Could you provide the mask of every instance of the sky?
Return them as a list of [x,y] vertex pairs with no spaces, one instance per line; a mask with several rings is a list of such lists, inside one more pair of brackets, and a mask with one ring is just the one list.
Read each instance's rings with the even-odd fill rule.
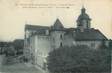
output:
[[53,25],[53,24],[58,17],[60,20],[66,28],[73,27],[75,28],[77,23],[76,24],[77,17],[78,17],[80,13],[80,9],[81,9],[83,5],[86,9],[87,14],[89,15],[92,20],[91,23],[91,27],[97,29],[99,29],[107,38],[112,39],[112,0],[0,0],[0,40],[3,41],[12,41],[15,39],[23,39],[24,37],[24,32],[25,24],[38,25],[46,26],[50,26]]

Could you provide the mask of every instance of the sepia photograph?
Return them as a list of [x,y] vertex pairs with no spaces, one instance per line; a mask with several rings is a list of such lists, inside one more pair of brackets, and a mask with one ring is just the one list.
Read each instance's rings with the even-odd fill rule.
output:
[[112,0],[0,0],[0,73],[111,73],[112,67],[111,61],[112,57],[111,51],[112,47]]

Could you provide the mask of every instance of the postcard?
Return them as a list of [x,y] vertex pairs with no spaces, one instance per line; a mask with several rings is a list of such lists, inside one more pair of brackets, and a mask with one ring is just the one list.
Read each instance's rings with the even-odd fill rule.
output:
[[112,0],[7,0],[0,0],[0,73],[111,73],[111,59],[112,39]]

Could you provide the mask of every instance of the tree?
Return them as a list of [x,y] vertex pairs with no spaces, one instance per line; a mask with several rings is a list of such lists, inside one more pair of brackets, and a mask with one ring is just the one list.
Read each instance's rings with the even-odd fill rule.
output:
[[13,41],[13,45],[15,49],[16,53],[16,55],[22,55],[23,53],[24,44],[24,40],[21,39],[17,39]]
[[48,60],[48,70],[52,73],[63,73],[63,72],[67,73],[71,72],[69,73],[80,72],[86,72],[84,73],[89,72],[106,72],[110,71],[110,54],[107,52],[109,52],[108,49],[101,49],[103,50],[97,49],[98,50],[92,49],[84,45],[82,45],[80,46],[65,47],[61,47],[57,49],[56,49],[49,53]]

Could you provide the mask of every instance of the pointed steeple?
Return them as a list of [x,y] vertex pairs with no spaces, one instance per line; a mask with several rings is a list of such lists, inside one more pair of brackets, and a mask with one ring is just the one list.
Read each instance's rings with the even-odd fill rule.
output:
[[65,27],[63,25],[58,18],[57,18],[53,26],[54,29],[63,29]]
[[78,18],[77,21],[77,28],[81,29],[81,30],[85,29],[89,29],[91,24],[90,23],[91,19],[87,13],[86,14],[86,9],[83,7],[82,6],[81,13]]

